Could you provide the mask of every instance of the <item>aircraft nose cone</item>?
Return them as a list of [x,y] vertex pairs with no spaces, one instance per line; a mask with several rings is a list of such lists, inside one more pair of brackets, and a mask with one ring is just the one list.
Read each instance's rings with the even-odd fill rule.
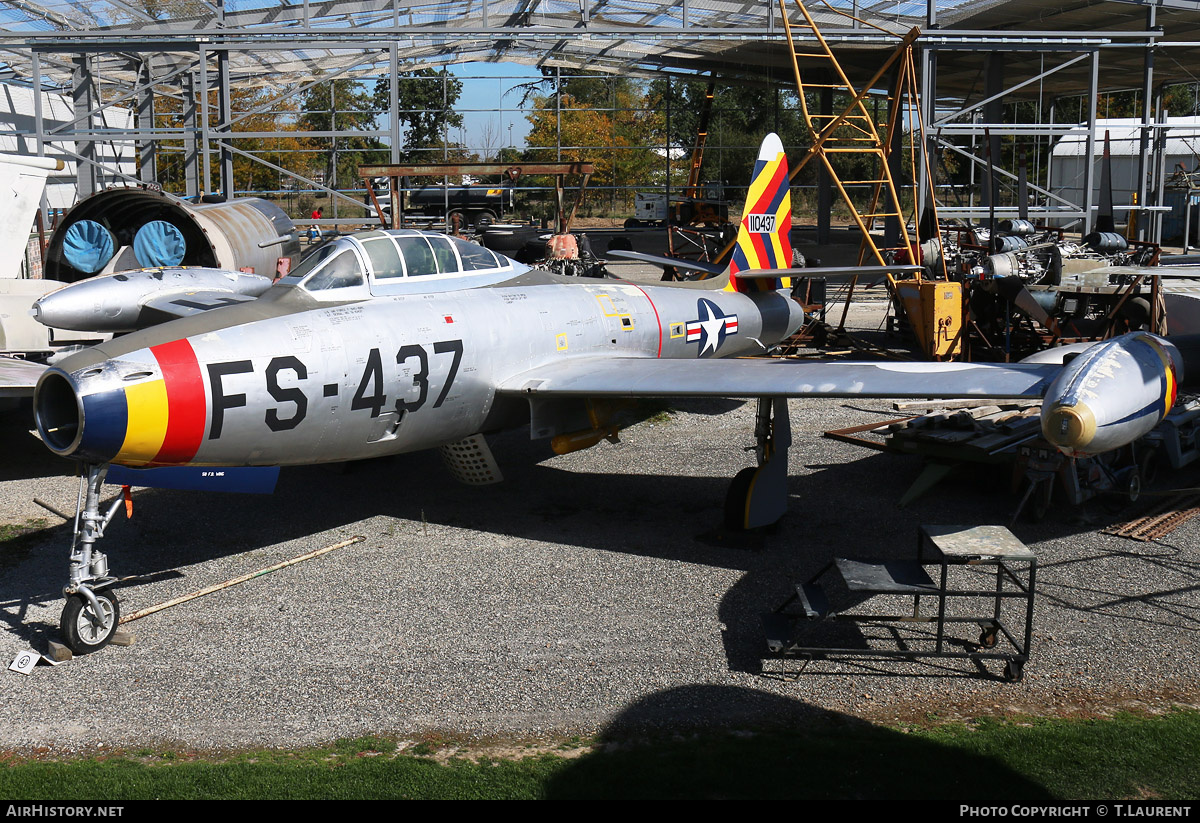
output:
[[1084,404],[1061,404],[1044,407],[1042,418],[1042,432],[1045,439],[1060,449],[1069,453],[1084,450],[1094,440],[1097,429],[1096,417],[1090,407]]

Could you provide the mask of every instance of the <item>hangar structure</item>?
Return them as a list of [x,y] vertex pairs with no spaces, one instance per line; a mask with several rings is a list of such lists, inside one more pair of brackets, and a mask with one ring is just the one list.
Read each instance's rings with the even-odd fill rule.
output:
[[[31,120],[17,129],[33,154],[55,154],[78,163],[80,197],[115,181],[155,183],[155,142],[176,140],[184,148],[188,197],[203,193],[205,180],[220,179],[224,195],[232,196],[232,158],[240,153],[320,189],[321,184],[235,146],[235,139],[281,136],[249,129],[250,113],[232,111],[231,89],[251,85],[291,96],[333,78],[390,77],[391,107],[372,130],[355,132],[390,144],[393,164],[399,161],[403,138],[397,110],[397,73],[461,62],[518,62],[557,72],[583,70],[636,76],[694,79],[711,72],[720,83],[795,87],[791,71],[793,44],[800,72],[822,72],[815,35],[798,28],[790,46],[781,20],[802,21],[795,0],[114,0],[0,0],[0,82],[70,96],[74,119],[50,119],[41,94],[34,94]],[[1137,230],[1144,239],[1157,239],[1165,176],[1165,87],[1200,83],[1191,67],[1200,65],[1200,0],[809,0],[807,7],[852,83],[866,83],[903,35],[916,27],[921,89],[921,118],[929,146],[977,171],[972,179],[982,181],[988,144],[993,158],[1004,158],[1005,140],[1027,142],[1047,154],[1054,139],[1083,125],[1092,158],[1097,152],[1101,92],[1136,91],[1140,162]],[[1084,165],[1075,201],[1050,191],[1048,169],[1031,170],[1037,217],[1073,222],[1086,232],[1094,219],[1094,163]],[[941,216],[976,218],[988,213],[975,188],[945,201]],[[135,172],[106,164],[102,146],[125,145],[137,159]],[[156,126],[154,110],[169,98],[182,110],[181,126]],[[116,128],[104,113],[115,106],[133,112],[133,122]],[[1055,103],[1068,97],[1080,101],[1067,121]],[[287,132],[289,136],[335,137],[330,131]],[[1017,170],[1003,167],[997,173],[1015,181]],[[824,109],[834,106],[831,93],[821,95]],[[1011,200],[998,213],[1017,213]]]

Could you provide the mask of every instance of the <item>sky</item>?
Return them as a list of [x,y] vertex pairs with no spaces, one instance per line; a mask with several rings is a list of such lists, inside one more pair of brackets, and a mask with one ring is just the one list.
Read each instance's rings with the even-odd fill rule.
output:
[[[510,146],[522,147],[531,127],[519,105],[524,91],[515,87],[541,79],[541,73],[534,67],[512,63],[464,63],[449,66],[449,72],[461,80],[464,87],[456,108],[463,116],[466,141],[472,150],[481,151],[489,141],[493,149]],[[459,135],[452,134],[451,139],[456,140]]]

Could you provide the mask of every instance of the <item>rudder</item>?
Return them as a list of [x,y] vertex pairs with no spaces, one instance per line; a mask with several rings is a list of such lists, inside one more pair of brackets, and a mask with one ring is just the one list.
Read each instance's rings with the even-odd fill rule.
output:
[[788,165],[781,140],[776,134],[770,133],[764,139],[760,148],[729,268],[731,290],[742,292],[772,290],[780,287],[780,282],[767,279],[740,279],[736,276],[740,271],[790,268],[792,263],[792,249],[789,237],[791,225],[791,208]]

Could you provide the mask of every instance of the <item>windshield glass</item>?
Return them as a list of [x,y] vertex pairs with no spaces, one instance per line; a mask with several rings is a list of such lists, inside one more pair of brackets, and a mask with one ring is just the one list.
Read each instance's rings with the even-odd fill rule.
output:
[[310,291],[316,291],[362,285],[364,281],[364,275],[357,256],[351,249],[346,249],[332,257],[328,263],[318,268],[315,273],[302,283],[302,286]]
[[334,254],[337,248],[334,244],[328,244],[318,248],[310,254],[294,269],[284,278],[282,282],[297,283],[313,271],[322,263]]

